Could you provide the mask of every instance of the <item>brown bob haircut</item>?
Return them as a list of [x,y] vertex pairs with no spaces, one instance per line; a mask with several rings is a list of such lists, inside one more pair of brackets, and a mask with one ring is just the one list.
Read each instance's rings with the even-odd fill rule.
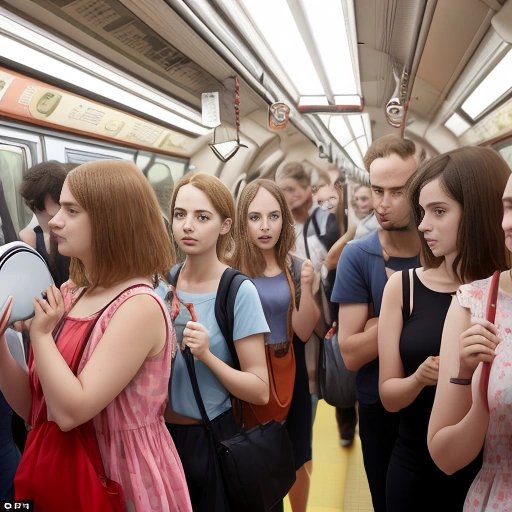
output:
[[[202,191],[210,200],[215,210],[220,216],[223,221],[230,218],[234,223],[235,215],[235,208],[234,199],[231,193],[224,183],[218,178],[204,172],[197,172],[184,175],[177,183],[172,196],[170,212],[173,217],[177,194],[182,187],[189,184]],[[233,250],[234,242],[230,229],[226,234],[219,235],[216,247],[217,258],[222,261],[226,261],[227,255]]]
[[[435,157],[424,163],[412,177],[408,185],[408,195],[417,227],[421,222],[423,213],[419,203],[420,192],[424,186],[435,179],[439,179],[441,189],[462,206],[462,217],[458,229],[457,242],[458,254],[453,263],[453,271],[463,283],[488,277],[496,270],[504,270],[509,268],[509,258],[504,241],[504,235],[501,226],[503,214],[502,197],[510,172],[508,165],[500,155],[491,148],[466,146]],[[421,257],[423,265],[427,268],[438,268],[442,261],[443,257],[434,257],[423,237],[421,237]]]
[[370,166],[373,161],[379,158],[384,158],[394,154],[400,156],[403,160],[416,155],[416,148],[415,144],[412,140],[403,138],[395,134],[389,134],[376,139],[369,147],[363,159],[366,171],[370,172]]
[[81,207],[88,213],[91,222],[93,268],[87,271],[81,261],[75,258],[71,258],[70,277],[77,286],[110,286],[127,279],[138,277],[149,277],[167,272],[175,262],[174,252],[165,228],[164,221],[155,194],[148,181],[137,167],[132,162],[117,160],[102,160],[82,164],[69,173],[66,180],[72,194]]
[[282,216],[282,228],[279,239],[274,247],[276,259],[280,268],[284,270],[289,251],[293,249],[295,242],[295,232],[293,226],[294,220],[283,193],[274,181],[266,179],[257,179],[244,187],[238,200],[234,234],[237,241],[233,258],[233,266],[251,277],[262,277],[266,265],[262,251],[254,245],[248,232],[248,215],[250,206],[260,188],[264,188],[277,200]]

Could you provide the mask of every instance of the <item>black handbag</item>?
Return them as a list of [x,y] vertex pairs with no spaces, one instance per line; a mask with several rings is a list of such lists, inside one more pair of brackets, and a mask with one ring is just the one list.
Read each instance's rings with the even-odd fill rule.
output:
[[336,325],[335,322],[331,328],[320,343],[319,361],[318,368],[318,381],[321,398],[331,405],[338,408],[345,408],[354,407],[357,401],[356,394],[356,383],[355,381],[356,373],[347,369],[340,352]]
[[295,480],[295,468],[292,447],[285,425],[273,420],[263,425],[258,425],[246,431],[242,429],[235,436],[223,441],[216,439],[204,406],[197,381],[193,356],[187,346],[184,354],[195,397],[205,428],[215,447],[226,493],[233,512],[265,512],[269,510],[285,497]]

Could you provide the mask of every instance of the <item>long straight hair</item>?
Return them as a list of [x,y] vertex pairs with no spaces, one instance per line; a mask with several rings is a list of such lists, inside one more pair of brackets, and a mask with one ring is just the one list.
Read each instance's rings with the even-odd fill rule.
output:
[[288,253],[293,249],[295,242],[295,234],[293,226],[293,217],[282,192],[275,182],[267,179],[257,179],[246,186],[242,191],[238,200],[234,235],[237,242],[232,262],[233,266],[252,277],[259,277],[263,275],[265,268],[265,261],[262,251],[254,245],[248,231],[248,217],[249,207],[261,187],[266,190],[278,201],[282,216],[282,229],[278,240],[274,248],[277,263],[281,269],[285,269]]

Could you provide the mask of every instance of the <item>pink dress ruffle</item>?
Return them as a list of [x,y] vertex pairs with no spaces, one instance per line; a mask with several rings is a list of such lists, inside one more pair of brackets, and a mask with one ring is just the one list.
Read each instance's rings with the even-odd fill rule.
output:
[[[497,347],[496,356],[491,367],[488,391],[488,399],[490,414],[489,423],[485,442],[482,467],[470,488],[464,506],[464,512],[512,512],[512,297],[501,290],[498,297],[495,323],[502,341]],[[490,278],[460,287],[457,295],[461,305],[470,309],[472,318],[484,318]]]

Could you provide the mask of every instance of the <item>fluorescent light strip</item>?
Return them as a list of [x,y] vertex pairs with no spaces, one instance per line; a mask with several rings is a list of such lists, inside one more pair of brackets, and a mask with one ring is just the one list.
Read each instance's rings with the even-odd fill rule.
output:
[[353,133],[354,137],[357,138],[363,136],[364,136],[365,132],[364,133],[364,128],[361,116],[357,115],[348,115],[347,118]]
[[321,7],[317,2],[309,1],[301,2],[310,26],[326,73],[332,90],[335,95],[350,94],[357,94],[357,88],[346,29],[346,25],[343,12],[342,3],[338,0],[322,0]]
[[[9,59],[23,64],[42,73],[79,87],[87,83],[87,89],[98,95],[122,104],[136,111],[143,112],[157,119],[192,133],[202,135],[210,131],[190,118],[200,119],[200,115],[173,102],[150,90],[98,65],[74,52],[0,15],[0,28],[11,33],[17,39],[26,39],[46,50],[37,50],[0,33],[0,54]],[[48,50],[87,69],[94,74],[89,73],[46,54]],[[136,93],[129,92],[94,75],[104,76],[108,80],[128,88]],[[186,118],[172,112],[165,107],[175,111],[180,111]]]
[[299,105],[304,106],[312,106],[319,105],[326,106],[329,104],[326,96],[301,96],[299,99]]
[[472,119],[476,119],[480,114],[512,88],[512,51],[509,51],[486,77],[475,89],[466,100],[461,107]]
[[350,156],[355,164],[361,168],[364,168],[364,164],[361,152],[358,145],[357,144],[354,140],[347,144],[344,148]]
[[306,47],[291,13],[286,0],[273,0],[270,12],[268,2],[253,0],[241,0],[246,11],[267,42],[268,46],[272,51],[289,77],[296,87],[301,96],[313,95],[323,95],[324,91],[308,52]]

